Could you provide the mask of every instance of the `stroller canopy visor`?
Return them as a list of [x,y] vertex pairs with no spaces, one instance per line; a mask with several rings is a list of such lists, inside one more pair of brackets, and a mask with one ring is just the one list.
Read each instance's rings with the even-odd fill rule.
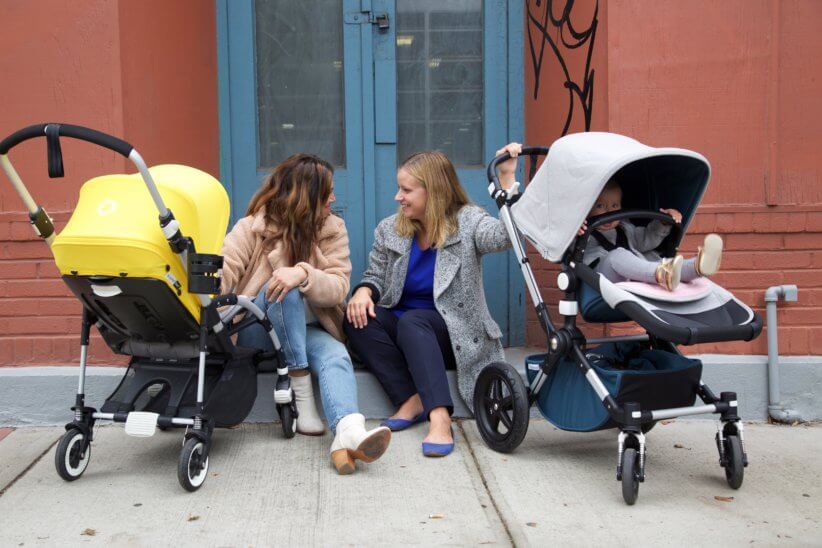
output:
[[548,155],[519,200],[512,208],[517,226],[535,245],[542,256],[553,262],[559,262],[608,180],[616,175],[623,191],[622,209],[649,209],[657,212],[661,208],[677,208],[683,215],[681,235],[685,233],[706,188],[710,174],[709,162],[701,155],[692,151],[676,148],[652,148],[626,136],[602,132],[588,132],[568,135],[557,140],[550,148]]

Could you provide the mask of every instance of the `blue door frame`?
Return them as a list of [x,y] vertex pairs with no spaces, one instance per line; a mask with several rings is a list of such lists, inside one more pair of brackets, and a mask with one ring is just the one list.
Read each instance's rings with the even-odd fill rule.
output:
[[[392,198],[396,190],[397,145],[395,0],[343,0],[344,84],[345,90],[346,166],[335,171],[335,192],[339,200],[335,206],[345,220],[351,242],[352,284],[358,281],[364,268],[377,222],[397,210]],[[217,29],[221,178],[231,198],[233,221],[241,217],[249,200],[268,170],[258,168],[256,79],[253,0],[217,0]],[[484,35],[484,157],[488,162],[500,146],[509,141],[522,141],[524,104],[523,39],[523,4],[520,0],[497,1],[484,0],[483,5]],[[505,345],[519,345],[524,343],[524,286],[512,252],[489,255],[484,260],[484,281],[489,308],[503,330]],[[484,169],[458,169],[458,174],[471,199],[496,215],[496,207],[487,195]],[[382,30],[367,21],[369,14],[388,14],[389,28]]]

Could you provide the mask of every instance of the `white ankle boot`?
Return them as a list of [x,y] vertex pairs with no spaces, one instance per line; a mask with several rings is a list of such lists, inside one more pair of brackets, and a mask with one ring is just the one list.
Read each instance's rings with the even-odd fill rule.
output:
[[331,459],[338,472],[343,475],[353,473],[355,469],[354,459],[358,459],[366,463],[374,462],[384,453],[388,446],[391,438],[391,432],[388,427],[381,426],[369,431],[365,431],[365,418],[361,413],[347,415],[340,419],[336,428],[336,435],[331,447]]
[[291,385],[294,392],[298,416],[296,430],[300,433],[306,435],[322,435],[325,429],[323,422],[318,414],[313,394],[313,387],[310,373],[303,376],[291,376]]

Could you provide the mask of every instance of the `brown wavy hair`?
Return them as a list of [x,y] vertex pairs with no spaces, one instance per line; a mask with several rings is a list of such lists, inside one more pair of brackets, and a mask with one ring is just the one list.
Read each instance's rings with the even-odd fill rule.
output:
[[332,192],[333,168],[330,163],[311,154],[294,154],[274,168],[250,201],[246,215],[254,215],[264,210],[268,226],[282,239],[286,256],[292,265],[309,259],[324,221],[323,210]]
[[427,200],[424,223],[419,221],[406,218],[401,212],[397,215],[395,228],[401,236],[414,236],[426,228],[430,231],[428,235],[435,247],[439,248],[458,229],[457,214],[463,207],[471,202],[460,183],[453,165],[446,155],[438,151],[426,151],[414,154],[403,161],[399,168],[405,171],[420,183],[427,192]]

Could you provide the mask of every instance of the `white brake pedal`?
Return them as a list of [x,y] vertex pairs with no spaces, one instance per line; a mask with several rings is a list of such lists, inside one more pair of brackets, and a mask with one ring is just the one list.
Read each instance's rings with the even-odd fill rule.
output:
[[155,433],[159,414],[150,412],[129,412],[125,425],[125,434],[136,437],[152,437]]
[[293,394],[291,387],[287,390],[274,390],[274,399],[276,404],[287,404],[291,403],[292,399],[292,392]]

